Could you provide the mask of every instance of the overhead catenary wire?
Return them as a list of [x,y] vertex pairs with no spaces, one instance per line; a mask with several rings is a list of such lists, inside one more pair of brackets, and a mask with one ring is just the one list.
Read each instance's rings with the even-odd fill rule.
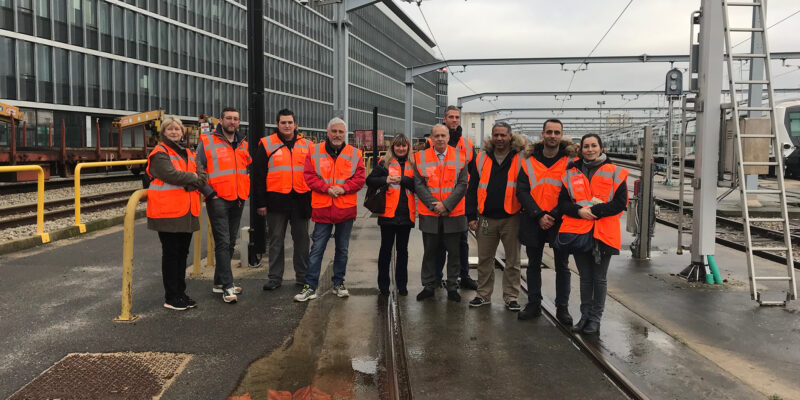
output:
[[[580,69],[580,65],[583,65],[586,61],[596,50],[610,32],[621,18],[625,12],[627,10],[634,0],[630,0],[622,10],[604,34],[598,41],[593,48],[580,64],[572,71],[572,75],[566,91],[568,93],[571,89],[572,84],[574,80],[575,76]],[[568,96],[565,96],[561,103],[562,109]]]
[[[787,20],[795,15],[800,14],[800,9],[798,9],[798,10],[794,12],[773,24],[766,28],[768,30],[781,23]],[[731,47],[733,48],[737,47],[745,43],[750,40],[752,39],[748,38],[747,38],[738,43]]]

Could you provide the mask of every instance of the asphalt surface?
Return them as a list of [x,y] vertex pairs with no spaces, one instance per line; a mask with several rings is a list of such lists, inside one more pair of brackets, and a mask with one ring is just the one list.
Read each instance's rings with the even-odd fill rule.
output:
[[[193,356],[185,368],[164,394],[164,398],[224,398],[232,392],[246,367],[254,360],[272,352],[290,337],[305,312],[306,304],[292,303],[293,289],[268,294],[260,289],[266,278],[266,267],[261,267],[263,279],[237,279],[245,291],[236,305],[222,303],[220,295],[211,293],[211,279],[187,279],[187,293],[199,303],[197,308],[181,312],[163,309],[163,290],[160,267],[160,244],[155,232],[147,230],[143,219],[136,224],[133,287],[133,311],[139,318],[130,324],[112,321],[120,312],[122,229],[115,228],[0,258],[0,340],[0,348],[6,349],[0,355],[0,397],[6,398],[69,353],[140,352],[163,352],[186,353]],[[291,281],[284,281],[285,286],[293,286]]]

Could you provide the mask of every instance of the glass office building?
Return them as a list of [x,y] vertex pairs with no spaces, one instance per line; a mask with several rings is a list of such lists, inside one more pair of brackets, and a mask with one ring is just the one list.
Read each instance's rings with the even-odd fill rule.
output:
[[[25,114],[29,146],[37,144],[49,123],[66,121],[68,146],[77,146],[83,141],[77,131],[92,130],[98,120],[104,132],[116,116],[160,109],[190,121],[202,113],[215,115],[227,104],[238,108],[247,121],[247,9],[245,0],[0,0],[0,101],[20,107]],[[265,0],[265,46],[266,124],[274,126],[275,114],[281,108],[293,108],[303,131],[323,132],[333,113],[333,6],[307,6],[292,0]],[[379,108],[379,127],[390,134],[402,131],[404,111],[404,68],[435,61],[425,37],[416,34],[389,8],[381,3],[351,12],[349,76],[350,82],[349,129],[370,129],[372,124],[372,107]],[[442,83],[437,71],[415,79],[415,130],[422,132],[437,121],[437,97],[442,95]],[[87,134],[86,145],[93,140]]]

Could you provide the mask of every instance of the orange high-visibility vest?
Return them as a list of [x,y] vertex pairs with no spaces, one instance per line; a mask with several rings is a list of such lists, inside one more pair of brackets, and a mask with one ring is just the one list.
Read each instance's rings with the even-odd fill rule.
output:
[[217,196],[228,201],[239,199],[247,200],[250,192],[250,179],[248,174],[247,167],[252,162],[248,149],[248,144],[246,140],[241,140],[237,148],[233,149],[230,143],[226,140],[212,133],[200,135],[206,159],[206,171],[208,175],[208,183],[215,191]]
[[526,158],[522,161],[522,165],[528,177],[530,188],[530,193],[539,208],[543,211],[548,212],[555,208],[557,204],[562,185],[561,177],[564,175],[570,157],[564,156],[557,161],[549,168],[531,156]]
[[148,188],[146,213],[147,217],[161,219],[183,217],[188,211],[194,216],[199,216],[200,206],[199,191],[186,191],[184,187],[166,183],[150,173],[150,158],[157,153],[167,153],[174,168],[179,171],[196,173],[195,154],[187,148],[188,161],[184,160],[181,156],[170,147],[160,143],[152,151],[148,156],[148,164],[146,172],[153,179]]
[[305,181],[303,174],[305,161],[309,151],[309,142],[298,135],[293,147],[291,150],[285,145],[278,135],[278,133],[260,139],[260,144],[264,149],[269,160],[268,165],[268,172],[266,178],[266,189],[268,192],[289,193],[293,190],[297,193],[305,193],[310,190]]
[[[433,147],[415,153],[416,167],[421,175],[425,178],[428,188],[432,195],[439,201],[444,201],[452,192],[455,186],[457,178],[462,169],[466,168],[466,162],[455,148],[448,146],[444,160],[440,163]],[[449,216],[454,217],[464,215],[465,211],[465,199],[462,197],[454,209],[450,211]],[[421,215],[434,216],[440,215],[426,207],[424,203],[418,201],[418,210]]]
[[[594,174],[590,182],[580,170],[574,167],[566,171],[562,179],[562,184],[566,187],[573,202],[581,206],[593,206],[592,198],[595,197],[603,202],[609,202],[622,182],[626,181],[628,174],[627,169],[608,163],[601,166]],[[588,232],[594,228],[593,237],[618,250],[621,248],[620,214],[593,220],[564,216],[559,232],[582,234]]]
[[[407,189],[403,189],[401,184],[393,184],[388,186],[386,193],[385,210],[381,217],[394,218],[400,199],[400,190],[405,190],[408,204],[409,214],[411,222],[415,222],[416,213],[414,192]],[[392,160],[388,166],[389,176],[399,176],[414,177],[414,170],[409,159],[406,161],[402,172],[399,163],[396,158]]]
[[[522,208],[516,196],[516,191],[517,179],[520,167],[519,164],[519,153],[514,153],[507,176],[506,186],[504,198],[504,209],[507,213],[512,215],[517,213]],[[477,191],[478,209],[479,213],[483,213],[492,166],[494,163],[485,151],[478,154],[477,163],[476,167],[479,172],[480,179]]]
[[[356,172],[358,163],[362,156],[361,151],[347,144],[343,148],[337,158],[333,159],[327,152],[325,148],[325,143],[324,141],[311,147],[310,155],[312,163],[317,175],[330,186],[343,186],[346,181],[354,176]],[[347,193],[335,198],[326,193],[320,193],[313,190],[311,202],[312,208],[320,208],[329,207],[333,205],[340,209],[353,207],[357,207],[357,193]]]

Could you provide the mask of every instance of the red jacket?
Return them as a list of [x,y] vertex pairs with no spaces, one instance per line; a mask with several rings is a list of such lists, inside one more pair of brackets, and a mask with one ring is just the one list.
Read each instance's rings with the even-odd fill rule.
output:
[[[341,208],[332,205],[328,207],[312,209],[312,214],[311,219],[316,223],[336,224],[350,220],[355,219],[357,215],[357,207]],[[317,175],[310,156],[305,159],[304,172],[304,177],[307,185],[312,191],[327,194],[329,185]],[[363,159],[359,159],[357,165],[355,174],[342,185],[346,193],[356,193],[365,185],[365,167],[363,163]]]

